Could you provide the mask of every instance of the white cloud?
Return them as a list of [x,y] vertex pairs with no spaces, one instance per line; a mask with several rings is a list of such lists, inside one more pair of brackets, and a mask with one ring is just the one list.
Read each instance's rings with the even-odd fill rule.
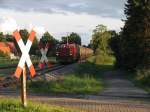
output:
[[40,26],[34,26],[33,24],[29,24],[29,30],[28,28],[29,31],[34,30],[36,32],[36,36],[38,40],[39,42],[40,40],[41,39],[43,34],[46,32],[44,27]]
[[6,33],[11,33],[17,29],[19,29],[19,28],[15,20],[16,19],[11,18],[13,17],[8,16],[4,16],[0,18],[0,31]]

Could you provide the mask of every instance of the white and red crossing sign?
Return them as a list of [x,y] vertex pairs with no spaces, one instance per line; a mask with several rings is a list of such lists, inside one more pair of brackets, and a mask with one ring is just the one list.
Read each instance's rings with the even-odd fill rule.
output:
[[29,69],[31,76],[31,78],[32,76],[33,78],[36,73],[33,65],[30,58],[29,53],[31,46],[35,37],[35,31],[31,31],[31,32],[27,41],[26,46],[24,43],[17,29],[13,34],[13,35],[15,38],[17,42],[22,53],[22,55],[20,59],[19,63],[15,72],[15,76],[18,78],[19,78],[22,72],[22,70],[25,65],[25,63],[26,63]]
[[49,45],[47,42],[45,48],[44,49],[42,45],[40,41],[39,43],[39,48],[42,55],[42,57],[41,57],[39,65],[38,65],[40,69],[44,68],[45,63],[49,66],[47,67],[52,67],[52,65],[48,60],[47,56],[46,56],[48,51]]

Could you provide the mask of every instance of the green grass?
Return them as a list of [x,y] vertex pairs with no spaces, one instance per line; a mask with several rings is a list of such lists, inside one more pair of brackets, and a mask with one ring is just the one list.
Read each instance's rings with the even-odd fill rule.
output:
[[38,92],[41,93],[60,93],[77,94],[96,94],[103,90],[104,86],[105,86],[104,83],[102,75],[105,71],[111,70],[113,68],[113,64],[112,63],[102,64],[96,64],[92,61],[94,57],[90,57],[86,63],[78,64],[76,68],[74,73],[64,75],[64,79],[60,81],[55,81],[47,82],[41,81],[43,82],[30,82],[29,85],[29,89],[36,93]]
[[66,109],[62,107],[54,106],[47,105],[45,104],[41,104],[30,102],[28,102],[28,105],[25,109],[18,100],[12,99],[1,99],[0,102],[0,112],[80,112],[78,111]]
[[78,94],[87,94],[96,93],[103,89],[102,82],[103,81],[97,80],[95,78],[88,76],[86,76],[82,77],[82,78],[76,75],[69,74],[65,76],[64,75],[64,79],[63,81],[59,81],[43,82],[45,81],[39,82],[33,82],[29,84],[29,88],[34,92],[39,93],[37,92],[48,93],[61,93]]
[[143,74],[145,74],[146,73],[136,72],[127,72],[127,76],[126,74],[127,78],[127,79],[131,80],[135,85],[135,86],[139,87],[143,89],[149,93],[150,93],[150,77],[147,72],[147,76]]
[[113,65],[115,61],[115,57],[106,55],[107,56],[99,55],[94,55],[96,56],[93,56],[89,58],[88,57],[88,61],[97,65]]

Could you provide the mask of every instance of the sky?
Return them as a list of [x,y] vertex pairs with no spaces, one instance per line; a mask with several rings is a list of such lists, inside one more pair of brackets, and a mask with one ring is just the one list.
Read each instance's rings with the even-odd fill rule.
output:
[[0,0],[0,31],[4,32],[5,33],[12,32],[16,29],[20,29],[25,28],[29,30],[30,31],[31,29],[35,29],[39,36],[39,37],[46,31],[51,32],[49,33],[55,37],[55,38],[60,40],[62,36],[69,35],[69,33],[74,32],[78,33],[81,37],[82,39],[82,43],[87,45],[90,42],[93,29],[99,24],[101,24],[106,25],[109,30],[115,30],[119,33],[121,26],[122,28],[124,24],[122,20],[123,19],[125,18],[124,13],[124,5],[126,1],[127,0]]

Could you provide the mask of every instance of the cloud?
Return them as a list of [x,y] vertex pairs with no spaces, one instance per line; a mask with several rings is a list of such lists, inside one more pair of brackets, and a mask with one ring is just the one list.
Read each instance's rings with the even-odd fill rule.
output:
[[57,14],[58,13],[62,13],[62,11],[67,11],[75,13],[85,13],[94,15],[98,15],[106,17],[106,16],[109,17],[119,18],[123,16],[123,11],[126,0],[1,0],[0,2],[0,6],[1,8],[14,10],[27,12],[28,11],[32,11],[48,13],[56,13],[55,11],[57,10]]
[[12,10],[0,9],[0,15],[5,16],[9,15],[10,16],[16,20],[18,25],[21,29],[24,28],[31,30],[32,27],[36,27],[38,33],[39,32],[49,31],[55,38],[60,40],[62,36],[64,36],[68,33],[72,32],[76,32],[79,33],[82,38],[82,42],[85,44],[88,44],[91,38],[91,34],[93,29],[99,24],[103,24],[107,26],[109,30],[115,30],[120,31],[120,27],[123,27],[124,23],[119,19],[118,18],[104,17],[99,16],[95,15],[84,14],[68,13],[67,11],[67,15],[62,14],[58,13],[53,13],[51,14],[39,12],[38,13],[32,12],[27,12],[21,13],[23,12],[17,12]]
[[35,26],[31,24],[29,24],[29,28],[30,30],[34,30],[36,32],[36,36],[38,40],[39,42],[40,40],[45,32],[46,32],[45,28],[41,26]]
[[[5,17],[9,15],[12,18],[14,18],[14,21],[18,21],[16,26],[20,26],[21,29],[26,28],[36,27],[37,32],[49,31],[54,37],[60,40],[61,37],[66,35],[68,31],[69,32],[75,32],[79,33],[82,37],[82,41],[84,44],[88,44],[91,38],[92,30],[99,24],[103,24],[107,26],[109,30],[115,30],[120,31],[120,27],[123,27],[124,23],[120,20],[124,18],[124,16],[123,12],[125,0],[74,0],[0,0],[0,15]],[[11,22],[12,26],[15,26],[15,22]],[[11,27],[8,24],[6,25],[3,26]],[[6,29],[10,29],[8,28],[1,28],[2,30]],[[9,28],[12,29],[14,28]]]
[[15,20],[16,19],[11,18],[13,17],[7,16],[3,16],[5,17],[1,17],[0,20],[0,31],[6,33],[11,33],[17,29],[19,29],[19,28]]

